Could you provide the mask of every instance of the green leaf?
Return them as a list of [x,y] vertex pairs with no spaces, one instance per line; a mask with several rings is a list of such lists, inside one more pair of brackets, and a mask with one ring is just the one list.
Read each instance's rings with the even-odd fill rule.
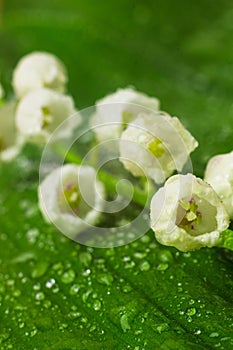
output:
[[[83,350],[100,349],[147,349],[177,350],[198,349],[233,349],[233,286],[232,253],[220,248],[208,249],[183,254],[171,248],[164,248],[157,243],[152,232],[131,244],[113,249],[95,249],[82,246],[65,238],[54,228],[44,222],[38,208],[37,200],[38,171],[40,155],[35,148],[29,147],[15,162],[0,165],[0,349],[79,349]],[[200,2],[179,0],[136,2],[130,0],[108,1],[44,1],[13,0],[5,3],[0,32],[1,47],[0,62],[1,79],[9,95],[11,91],[10,81],[13,67],[21,56],[33,50],[47,50],[59,56],[67,65],[70,78],[69,90],[76,100],[79,108],[91,105],[94,101],[120,86],[135,85],[138,89],[162,99],[162,108],[181,118],[200,143],[200,148],[193,155],[194,172],[202,177],[207,159],[214,154],[232,150],[233,127],[232,102],[233,51],[232,47],[233,29],[232,25],[233,15],[230,1],[224,0],[220,3],[206,0]]]

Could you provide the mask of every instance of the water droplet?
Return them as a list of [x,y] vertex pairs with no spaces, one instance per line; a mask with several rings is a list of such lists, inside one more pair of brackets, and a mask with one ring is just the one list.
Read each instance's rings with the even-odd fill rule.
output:
[[61,275],[61,280],[64,284],[68,284],[74,281],[76,274],[75,276],[75,272],[71,269],[63,273],[62,277]]
[[18,289],[17,289],[13,291],[13,296],[17,298],[18,297],[21,295],[21,291]]
[[125,293],[128,293],[132,291],[132,287],[129,285],[125,285],[122,287],[122,291]]
[[103,273],[105,274],[99,274],[97,277],[97,281],[101,284],[108,285],[108,286],[112,284],[113,280],[113,279],[112,275],[108,273]]
[[64,332],[64,331],[68,326],[68,324],[64,323],[60,325],[59,328],[60,331]]
[[10,279],[6,281],[6,285],[10,287],[13,287],[15,283],[16,282],[12,279]]
[[146,243],[146,244],[150,242],[150,237],[147,235],[145,235],[140,238],[141,242]]
[[46,288],[50,289],[50,287],[51,289],[56,282],[55,279],[51,278],[51,279],[47,281],[45,285],[46,285]]
[[33,337],[37,334],[38,330],[35,328],[30,332],[30,336]]
[[57,262],[59,263],[54,264],[52,268],[53,270],[58,272],[61,273],[62,273],[63,269],[63,264],[61,262]]
[[131,262],[127,262],[124,267],[126,268],[124,269],[131,269],[135,266],[135,262],[133,261],[129,261]]
[[90,263],[92,259],[92,258],[91,254],[87,252],[84,252],[80,254],[79,257],[80,260],[83,265],[87,267],[87,265],[88,267]]
[[73,319],[77,319],[77,318],[81,317],[81,313],[76,311],[71,311],[68,315],[69,318],[73,320]]
[[95,300],[93,304],[93,308],[95,311],[99,311],[100,310],[102,305],[100,300]]
[[76,295],[78,293],[79,289],[78,285],[76,284],[75,284],[71,286],[69,293],[72,295]]
[[142,259],[146,257],[147,254],[144,252],[136,252],[135,254],[134,252],[134,257],[138,259]]
[[37,238],[40,234],[39,230],[36,228],[32,228],[30,229],[26,232],[26,236],[29,242],[33,244],[34,243],[36,242]]
[[36,258],[35,254],[32,252],[26,252],[22,253],[12,260],[12,263],[23,263]]
[[212,338],[219,337],[219,334],[217,332],[213,332],[208,336]]
[[52,304],[50,300],[44,300],[43,305],[46,309],[49,309],[50,308]]
[[45,296],[43,292],[38,292],[37,294],[36,292],[35,298],[36,300],[41,301],[45,299]]
[[82,274],[85,278],[86,277],[90,275],[91,274],[91,270],[89,269],[85,270],[82,272]]
[[40,290],[41,286],[40,283],[37,283],[33,285],[33,289],[36,290]]
[[161,263],[157,266],[157,270],[162,271],[163,271],[167,270],[169,266],[168,263]]
[[126,314],[125,314],[121,316],[120,321],[121,326],[123,331],[126,332],[126,331],[131,329],[130,324],[129,326],[128,318]]
[[91,332],[95,331],[97,327],[95,326],[97,325],[92,325],[89,330],[89,332]]
[[139,267],[141,271],[149,271],[150,270],[150,266],[149,262],[145,261],[143,261],[140,265]]
[[192,307],[192,308],[187,309],[186,313],[188,316],[192,316],[196,314],[196,308]]
[[156,327],[157,332],[160,334],[163,332],[170,330],[169,329],[169,325],[167,323],[163,323],[159,325]]
[[33,278],[38,278],[43,276],[46,272],[48,268],[48,263],[44,261],[42,261],[38,263],[32,271],[31,276]]
[[163,249],[159,251],[158,254],[158,258],[161,262],[166,263],[172,262],[174,259],[172,253],[168,250]]
[[84,294],[83,292],[82,299],[85,304],[89,296],[92,292],[92,290],[87,290]]

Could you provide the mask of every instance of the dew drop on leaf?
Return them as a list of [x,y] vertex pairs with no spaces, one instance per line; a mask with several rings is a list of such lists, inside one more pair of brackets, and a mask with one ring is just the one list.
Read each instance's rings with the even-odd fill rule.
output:
[[125,314],[121,316],[120,321],[121,327],[124,332],[126,332],[126,331],[131,329],[130,324],[129,326],[128,318],[126,314]]
[[102,305],[100,300],[95,300],[93,304],[93,308],[95,311],[99,311],[101,309]]
[[35,299],[39,301],[41,301],[45,299],[45,296],[43,292],[39,292],[35,294]]
[[97,280],[100,284],[107,285],[108,285],[108,286],[112,284],[113,280],[113,278],[111,274],[107,273],[102,273],[104,274],[100,274],[97,276]]
[[188,309],[187,310],[186,312],[187,316],[192,316],[196,314],[196,308],[193,307]]
[[63,276],[62,274],[61,279],[62,283],[67,284],[68,284],[74,281],[75,277],[76,276],[74,271],[71,269],[63,273]]
[[150,269],[150,265],[148,261],[143,261],[140,265],[139,267],[141,271],[149,271]]
[[69,290],[70,295],[76,295],[78,293],[79,289],[78,285],[76,284],[72,285],[70,288],[70,292]]
[[169,266],[168,263],[161,263],[157,266],[157,270],[159,271],[163,271],[167,270]]

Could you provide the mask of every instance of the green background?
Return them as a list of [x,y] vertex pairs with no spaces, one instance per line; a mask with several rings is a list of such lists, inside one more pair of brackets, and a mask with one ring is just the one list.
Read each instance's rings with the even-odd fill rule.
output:
[[[127,246],[111,249],[93,249],[81,246],[66,239],[53,228],[45,224],[38,210],[36,190],[38,182],[39,153],[26,149],[20,157],[11,164],[0,164],[0,349],[78,349],[82,350],[97,349],[141,350],[146,349],[233,349],[233,292],[232,253],[218,249],[203,249],[197,252],[183,254],[172,248],[164,248],[157,244],[152,233]],[[98,99],[118,88],[130,85],[161,100],[163,110],[179,117],[201,144],[192,156],[194,172],[202,177],[207,161],[213,154],[232,151],[233,123],[233,2],[228,0],[218,1],[204,0],[192,1],[176,0],[134,1],[130,0],[90,1],[53,0],[49,1],[9,0],[2,4],[0,35],[0,78],[9,96],[12,92],[10,83],[13,69],[21,56],[35,50],[49,51],[61,58],[67,66],[69,74],[69,92],[74,96],[78,109],[90,106]]]

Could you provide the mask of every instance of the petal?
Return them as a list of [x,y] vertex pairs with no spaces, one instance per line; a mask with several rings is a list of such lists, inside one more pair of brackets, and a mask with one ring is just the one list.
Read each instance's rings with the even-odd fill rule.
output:
[[209,160],[205,173],[205,179],[214,189],[221,199],[231,219],[233,219],[233,152],[229,153],[215,156]]

